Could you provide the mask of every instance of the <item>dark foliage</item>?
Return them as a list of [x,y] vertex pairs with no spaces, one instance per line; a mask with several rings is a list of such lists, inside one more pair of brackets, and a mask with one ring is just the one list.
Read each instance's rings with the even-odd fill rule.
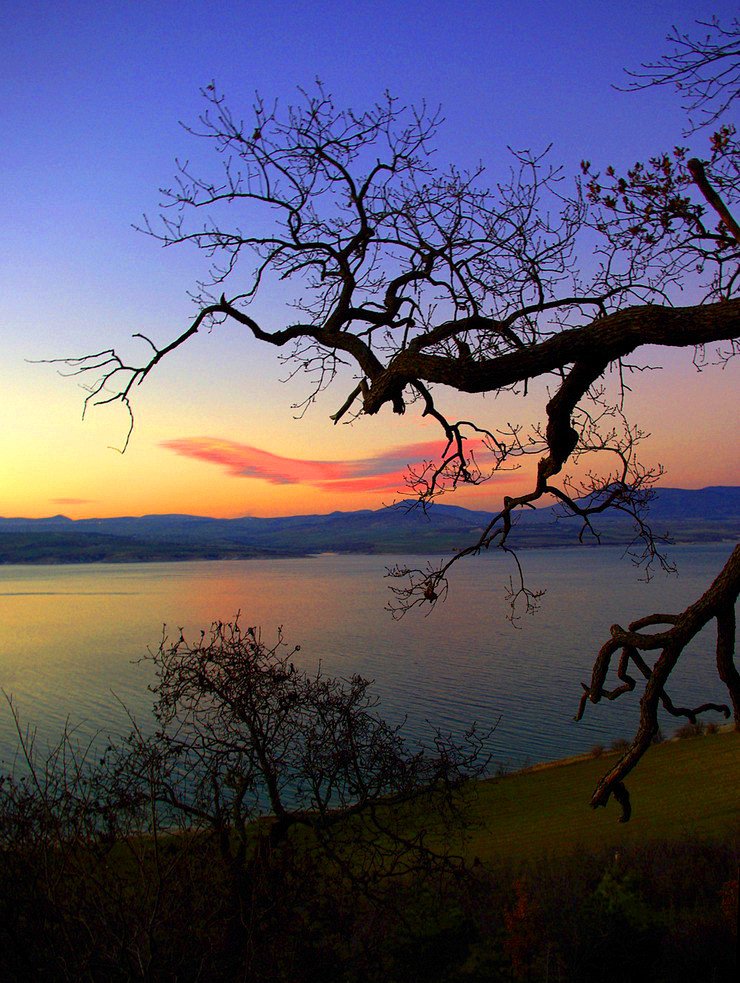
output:
[[182,637],[151,655],[157,673],[154,732],[147,735],[137,726],[126,740],[95,753],[95,744],[80,748],[68,732],[47,756],[38,756],[31,737],[18,728],[26,769],[0,778],[0,957],[3,979],[114,980],[347,979],[364,971],[388,933],[409,934],[404,910],[466,872],[453,846],[464,838],[468,780],[481,774],[487,762],[481,748],[486,738],[471,729],[459,743],[436,731],[426,747],[408,748],[400,731],[378,715],[369,682],[356,675],[346,682],[299,669],[281,639],[266,647],[256,629],[218,623],[192,647]]
[[651,843],[623,849],[618,855],[583,853],[553,861],[537,860],[520,871],[482,873],[468,896],[467,914],[475,928],[467,959],[461,967],[440,978],[449,983],[480,983],[484,981],[547,980],[557,983],[588,983],[595,979],[619,983],[648,979],[661,983],[679,983],[702,979],[732,979],[737,966],[733,916],[725,899],[736,896],[737,844],[693,839],[671,843]]

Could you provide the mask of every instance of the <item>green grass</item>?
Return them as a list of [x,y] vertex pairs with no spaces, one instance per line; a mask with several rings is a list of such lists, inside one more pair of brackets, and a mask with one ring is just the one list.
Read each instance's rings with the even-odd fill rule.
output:
[[649,840],[679,840],[688,837],[726,836],[740,831],[740,734],[732,732],[661,744],[653,747],[626,781],[632,799],[633,811],[629,824],[619,824],[620,809],[615,803],[597,811],[589,807],[590,796],[599,778],[607,771],[617,756],[609,754],[538,768],[479,783],[471,818],[481,826],[472,830],[466,853],[488,863],[528,860],[538,857],[564,855],[578,849],[588,850]]

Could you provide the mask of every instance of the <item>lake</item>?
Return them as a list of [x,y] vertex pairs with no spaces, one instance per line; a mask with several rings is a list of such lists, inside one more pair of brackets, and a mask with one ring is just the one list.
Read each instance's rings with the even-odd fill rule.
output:
[[[510,625],[504,589],[511,571],[504,556],[495,553],[461,562],[452,576],[449,598],[428,615],[413,611],[397,622],[384,610],[389,598],[385,568],[405,557],[355,555],[248,561],[44,566],[0,566],[0,685],[12,698],[24,725],[36,727],[39,747],[57,738],[68,720],[82,739],[95,732],[115,734],[129,730],[124,705],[145,727],[151,705],[151,666],[136,662],[161,641],[163,624],[176,639],[181,626],[193,640],[214,620],[232,620],[238,611],[242,625],[260,625],[268,642],[282,625],[287,643],[302,646],[294,662],[343,677],[356,673],[375,680],[383,714],[395,723],[407,716],[407,733],[413,738],[427,732],[427,721],[455,733],[475,721],[484,728],[498,724],[490,744],[495,761],[510,767],[581,753],[634,732],[639,694],[589,708],[578,725],[572,718],[594,657],[614,621],[623,624],[654,611],[679,612],[707,588],[731,551],[732,544],[674,547],[679,576],[657,575],[647,585],[618,548],[527,550],[521,554],[529,585],[548,588],[539,613]],[[713,658],[713,633],[710,629],[687,651],[671,692],[674,702],[725,701]],[[0,758],[8,764],[17,752],[17,738],[8,705],[0,705]],[[663,731],[669,735],[682,721],[664,718]]]

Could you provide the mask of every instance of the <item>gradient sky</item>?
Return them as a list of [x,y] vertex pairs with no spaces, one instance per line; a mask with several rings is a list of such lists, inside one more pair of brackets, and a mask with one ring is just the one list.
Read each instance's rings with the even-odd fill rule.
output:
[[[0,244],[0,279],[4,384],[0,393],[0,515],[42,516],[62,512],[73,517],[173,512],[219,515],[270,515],[379,507],[393,500],[403,481],[403,466],[433,456],[442,446],[436,426],[412,413],[397,419],[389,410],[350,426],[333,427],[328,418],[343,402],[346,391],[333,390],[300,420],[291,406],[305,395],[301,381],[280,384],[285,372],[274,356],[233,327],[221,327],[170,356],[136,395],[136,428],[126,454],[118,454],[128,425],[120,409],[95,410],[81,423],[82,392],[77,379],[61,378],[54,366],[27,361],[128,346],[134,331],[164,342],[182,330],[194,313],[186,292],[205,269],[203,256],[185,247],[165,250],[130,227],[144,212],[157,213],[158,187],[171,182],[175,159],[203,153],[177,122],[194,120],[200,108],[199,89],[213,80],[247,116],[254,91],[284,103],[295,99],[295,89],[320,76],[339,104],[361,108],[389,89],[405,102],[441,105],[446,120],[437,142],[440,162],[486,163],[493,181],[507,172],[506,147],[542,149],[553,143],[553,158],[574,174],[581,158],[622,167],[679,143],[684,119],[676,95],[668,89],[626,95],[611,86],[624,80],[623,69],[660,56],[672,24],[688,29],[697,17],[737,15],[736,3],[671,0],[461,0],[357,1],[251,0],[120,0],[30,1],[5,9],[0,54],[4,122],[0,164],[3,234]],[[662,371],[637,377],[629,414],[653,434],[643,457],[666,465],[666,484],[685,487],[738,483],[736,428],[738,366],[696,374],[689,353],[661,354]],[[522,418],[509,396],[496,401],[455,398],[444,403],[489,425]],[[455,503],[484,508],[520,487],[523,473],[508,473],[479,489],[455,496]]]

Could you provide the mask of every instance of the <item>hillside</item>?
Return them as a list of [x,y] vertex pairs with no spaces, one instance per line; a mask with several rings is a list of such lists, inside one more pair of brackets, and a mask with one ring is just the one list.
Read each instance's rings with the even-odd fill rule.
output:
[[[0,563],[121,562],[296,556],[320,552],[359,553],[447,553],[472,541],[488,523],[490,513],[437,503],[425,513],[402,503],[374,511],[336,512],[325,515],[224,519],[185,515],[160,515],[74,520],[61,515],[42,519],[0,518]],[[740,535],[740,488],[727,486],[696,490],[660,489],[651,508],[651,520],[655,533],[668,535],[676,543],[733,541]],[[514,542],[522,548],[569,546],[578,543],[579,523],[558,517],[557,506],[522,513],[517,523]],[[598,526],[603,544],[628,544],[634,536],[632,524],[619,513],[599,517]]]
[[617,822],[618,809],[614,806],[594,811],[587,806],[594,786],[616,757],[613,751],[602,757],[585,757],[566,762],[556,762],[480,783],[473,808],[479,827],[471,833],[467,853],[493,863],[518,861],[610,845],[619,848],[642,839],[677,841],[690,836],[738,835],[740,818],[736,788],[728,779],[740,769],[740,735],[731,731],[689,740],[670,741],[654,746],[627,780],[633,803],[633,817],[627,825]]

